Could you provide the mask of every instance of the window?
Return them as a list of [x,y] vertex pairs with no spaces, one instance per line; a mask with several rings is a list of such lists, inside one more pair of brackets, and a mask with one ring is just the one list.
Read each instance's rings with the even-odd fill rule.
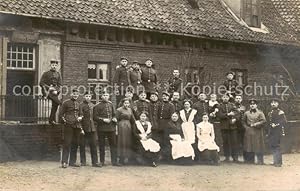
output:
[[251,27],[261,28],[261,13],[260,0],[244,0],[243,12],[243,16],[246,23]]
[[108,63],[89,63],[88,66],[88,80],[103,81],[109,81],[109,76]]
[[240,86],[244,86],[247,85],[248,81],[248,79],[247,70],[243,69],[232,69],[232,70],[235,74],[235,79],[238,83]]
[[198,84],[200,83],[200,79],[201,73],[203,69],[203,68],[194,67],[190,67],[186,69],[185,68],[186,82],[189,83],[194,84]]
[[34,70],[35,68],[35,49],[33,46],[29,45],[22,45],[8,44],[7,51],[7,67],[8,69],[27,70]]
[[109,81],[109,64],[111,63],[101,62],[92,62],[88,63],[88,85],[89,91],[93,92],[92,98],[92,102],[95,103],[99,102],[100,98],[100,92],[104,90],[104,88],[108,85]]

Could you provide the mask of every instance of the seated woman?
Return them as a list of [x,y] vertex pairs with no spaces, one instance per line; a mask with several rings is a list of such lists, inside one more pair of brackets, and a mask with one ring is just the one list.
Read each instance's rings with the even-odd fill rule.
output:
[[201,122],[196,125],[197,131],[198,144],[198,148],[200,152],[200,156],[201,162],[205,163],[206,164],[218,165],[219,163],[219,155],[218,157],[219,148],[215,142],[215,137],[213,124],[209,122],[209,118],[208,114],[204,113],[202,117],[202,122]]
[[147,122],[148,117],[148,113],[144,111],[139,116],[140,119],[136,121],[136,128],[134,132],[138,140],[137,150],[138,154],[137,157],[142,157],[142,160],[145,160],[147,164],[151,164],[153,167],[157,167],[158,154],[160,150],[160,146],[157,142],[152,139],[151,138],[151,129],[152,125],[148,120]]
[[166,156],[168,156],[167,160],[170,162],[173,162],[177,164],[182,164],[191,163],[195,156],[193,147],[192,146],[190,141],[186,141],[183,137],[183,133],[182,129],[181,124],[178,119],[179,119],[179,117],[177,113],[173,113],[171,117],[171,121],[169,122],[167,127],[165,128],[164,135],[165,145],[164,152]]

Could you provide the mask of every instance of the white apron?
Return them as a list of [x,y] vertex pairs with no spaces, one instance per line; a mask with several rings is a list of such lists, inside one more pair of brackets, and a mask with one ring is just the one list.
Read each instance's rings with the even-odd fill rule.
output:
[[191,113],[188,119],[186,118],[185,111],[183,110],[180,111],[180,116],[183,122],[181,126],[182,128],[183,133],[185,141],[187,141],[191,144],[194,144],[195,142],[195,134],[196,136],[195,130],[195,126],[193,122],[195,116],[197,112],[196,110],[192,109]]
[[[160,147],[159,143],[158,143],[152,139],[150,138],[146,140],[140,140],[140,141],[142,145],[146,152],[147,151],[154,152],[158,152],[160,151]],[[136,124],[137,128],[140,132],[139,136],[140,135],[146,137],[147,135],[151,133],[151,127],[152,127],[150,122],[146,122],[148,127],[146,131],[145,130],[140,121],[136,121]]]
[[219,153],[219,148],[215,142],[215,137],[213,124],[208,122],[200,122],[200,123],[196,125],[197,129],[198,144],[198,148],[200,152],[201,152],[207,149],[208,150],[217,150]]
[[172,156],[173,160],[183,157],[192,157],[193,160],[195,156],[194,151],[194,150],[190,143],[186,141],[182,141],[181,138],[182,137],[178,134],[173,134],[169,136],[173,139],[170,141],[172,148]]

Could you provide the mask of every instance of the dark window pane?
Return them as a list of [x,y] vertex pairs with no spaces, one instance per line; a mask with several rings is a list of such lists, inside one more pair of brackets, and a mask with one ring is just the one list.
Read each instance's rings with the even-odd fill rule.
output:
[[103,80],[103,70],[101,69],[99,69],[99,79]]
[[22,52],[22,47],[20,46],[18,46],[17,50],[19,51],[17,52]]
[[12,46],[12,51],[16,52],[14,51],[16,51],[16,46]]
[[23,62],[23,66],[24,68],[28,68],[28,63],[27,62]]
[[29,60],[33,60],[33,54],[29,54]]
[[31,46],[29,49],[29,52],[33,53],[33,48]]
[[16,61],[12,61],[12,66],[10,67],[16,67]]
[[26,60],[28,59],[28,55],[27,54],[23,54],[23,59]]
[[22,61],[18,61],[17,63],[17,67],[20,67],[21,69],[22,65]]
[[7,61],[7,67],[11,67],[11,61]]
[[10,59],[11,57],[11,55],[9,51],[7,54],[7,59]]
[[96,65],[94,64],[89,64],[88,71],[88,79],[96,79],[97,78],[96,73]]
[[18,53],[18,59],[21,60],[22,60],[22,53]]
[[12,53],[12,59],[16,59],[16,53]]
[[31,62],[28,62],[29,66],[29,68],[33,68],[33,62],[29,61]]

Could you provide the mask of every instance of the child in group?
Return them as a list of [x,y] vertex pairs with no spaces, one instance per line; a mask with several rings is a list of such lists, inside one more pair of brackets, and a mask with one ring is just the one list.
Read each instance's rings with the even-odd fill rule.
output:
[[215,94],[211,94],[210,97],[210,99],[208,103],[209,107],[209,117],[214,120],[215,120],[217,112],[219,111],[218,106],[219,106],[219,102],[217,100],[217,95]]
[[196,125],[197,131],[198,144],[198,148],[200,152],[200,159],[207,164],[218,165],[219,163],[219,155],[218,157],[219,148],[215,142],[215,137],[213,124],[209,122],[209,117],[206,113],[202,115],[202,122],[201,122]]
[[139,141],[138,150],[137,148],[138,157],[141,157],[141,159],[146,161],[147,164],[151,164],[153,167],[157,167],[158,154],[160,150],[160,144],[155,141],[151,138],[151,130],[152,126],[150,122],[148,120],[148,113],[146,112],[142,112],[139,116],[139,120],[135,121],[136,127],[134,133]]

